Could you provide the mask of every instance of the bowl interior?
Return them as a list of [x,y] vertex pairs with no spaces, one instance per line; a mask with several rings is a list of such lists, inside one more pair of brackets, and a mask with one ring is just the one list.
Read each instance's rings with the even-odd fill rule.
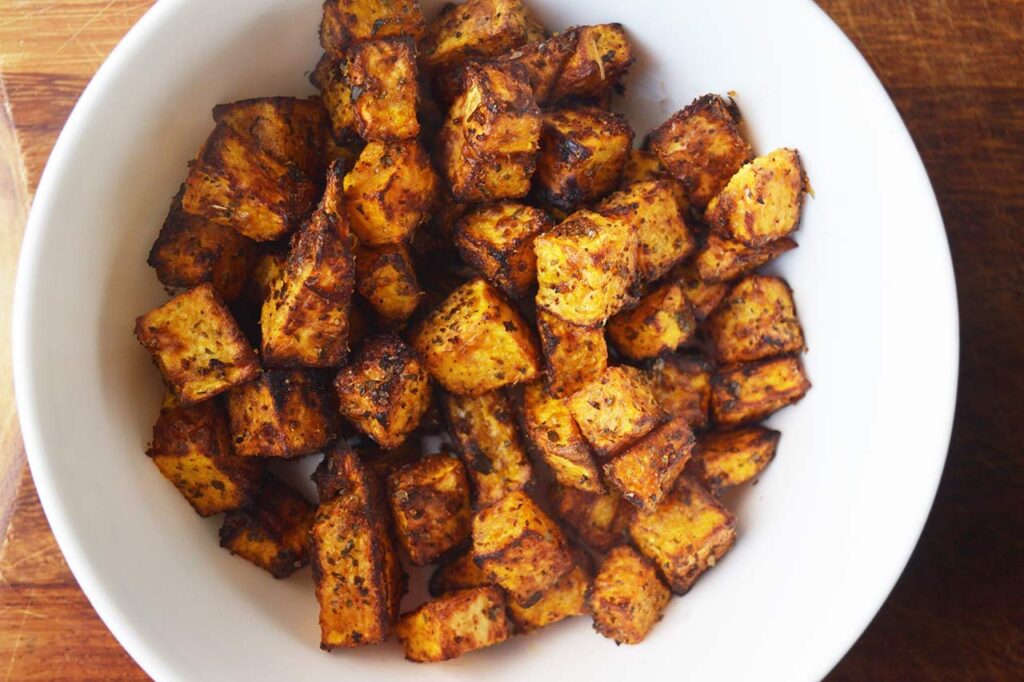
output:
[[[167,0],[157,4],[114,54],[87,91],[58,144],[37,195],[19,273],[15,349],[19,407],[33,473],[52,526],[80,583],[114,633],[150,674],[162,680],[370,678],[547,679],[555,669],[564,680],[602,679],[637,671],[709,678],[813,679],[823,676],[864,628],[899,575],[924,523],[944,461],[955,393],[957,334],[952,272],[941,222],[925,172],[900,119],[871,71],[838,30],[811,2],[622,3],[603,0],[534,0],[530,3],[550,28],[613,21],[625,23],[638,54],[620,110],[630,116],[638,137],[704,92],[735,91],[758,153],[780,146],[799,147],[816,193],[807,206],[797,249],[772,266],[792,284],[810,349],[804,360],[814,388],[803,402],[770,420],[783,434],[777,459],[756,484],[728,498],[740,521],[736,548],[685,597],[672,600],[664,619],[641,646],[619,647],[591,632],[589,619],[579,618],[444,665],[417,667],[403,661],[395,644],[327,655],[318,650],[317,610],[308,570],[279,582],[216,546],[218,521],[198,519],[143,454],[162,394],[159,377],[132,335],[133,318],[166,298],[145,258],[187,165],[211,127],[211,106],[243,97],[310,94],[306,78],[319,56],[316,34],[321,3],[311,0]],[[424,0],[429,17],[441,4]]]

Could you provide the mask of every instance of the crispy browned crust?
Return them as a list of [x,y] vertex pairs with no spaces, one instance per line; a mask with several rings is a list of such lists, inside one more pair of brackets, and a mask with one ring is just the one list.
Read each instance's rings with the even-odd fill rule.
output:
[[777,277],[753,274],[736,283],[705,324],[715,360],[722,364],[760,360],[778,355],[801,352],[805,349],[804,336],[797,315],[791,289],[785,281]]
[[[348,80],[348,61],[325,52],[310,75],[310,82],[319,90],[323,105],[328,114],[333,140],[328,140],[328,144],[339,147],[336,141],[356,139],[356,120],[355,109],[352,105],[352,90]],[[346,149],[347,144],[339,148]]]
[[775,457],[781,433],[761,426],[753,426],[704,434],[699,438],[691,466],[707,488],[716,495],[726,488],[742,484],[755,478]]
[[525,607],[513,600],[508,600],[508,614],[518,633],[525,634],[546,626],[574,616],[582,615],[587,612],[586,596],[591,584],[590,571],[584,566],[578,564],[561,578],[551,587],[542,593],[541,597],[531,606]]
[[471,211],[458,220],[454,228],[454,242],[464,260],[483,274],[485,278],[513,299],[524,297],[536,282],[536,258],[533,248],[534,237],[550,228],[552,224],[551,218],[542,210],[521,204],[507,201],[482,206]]
[[408,465],[391,474],[387,480],[388,499],[395,523],[397,537],[413,564],[422,566],[433,562],[469,540],[471,524],[470,490],[464,466],[460,460],[443,454],[434,454]]
[[564,399],[551,395],[541,382],[535,382],[523,388],[521,418],[524,435],[533,453],[547,464],[553,476],[561,485],[594,492],[602,492],[604,488],[591,451],[574,420]]
[[472,651],[503,642],[510,634],[510,628],[506,619],[505,596],[498,587],[478,587],[449,593],[424,604],[415,610],[403,614],[397,628],[397,635],[405,650],[406,658],[411,661],[424,662],[448,660]]
[[602,458],[616,454],[640,439],[664,420],[665,414],[657,402],[646,379],[638,369],[626,366],[608,367],[599,377],[591,381],[568,399],[569,409],[596,454]]
[[670,172],[682,182],[691,203],[700,209],[722,190],[737,171],[753,157],[750,145],[742,138],[738,126],[740,118],[734,103],[725,101],[720,95],[710,94],[701,97],[671,117],[648,137],[647,146],[655,152]]
[[621,312],[610,318],[607,324],[608,337],[623,356],[634,361],[648,360],[673,351],[694,337],[697,326],[692,308],[681,287],[675,283],[669,282],[658,287],[642,298],[633,309]]
[[397,326],[409,319],[415,311],[423,295],[417,277],[414,265],[407,246],[403,244],[392,244],[378,247],[359,246],[356,256],[356,290],[372,307],[380,323],[386,327]]
[[614,640],[618,644],[636,644],[643,640],[656,623],[661,619],[663,610],[670,598],[670,592],[661,582],[654,567],[643,557],[630,547],[620,545],[611,551],[599,568],[587,597],[588,605],[594,619],[594,629],[604,636]]
[[350,363],[339,371],[335,383],[341,412],[361,431],[385,448],[398,447],[417,426],[430,405],[431,393],[427,373],[417,353],[396,335],[382,334],[368,339]]
[[232,389],[226,397],[235,451],[239,456],[294,457],[318,451],[333,441],[336,433],[335,417],[326,401],[322,377],[301,370],[265,371],[254,381]]
[[188,405],[203,401],[250,380],[259,374],[260,366],[254,351],[220,296],[210,283],[204,283],[172,299],[136,319],[135,336],[151,355],[167,386],[182,404]]
[[606,553],[613,547],[626,541],[628,537],[628,527],[635,508],[629,504],[615,491],[598,494],[553,484],[548,490],[554,513],[573,531],[574,536],[595,552]]
[[439,72],[453,67],[471,58],[482,58],[495,57],[526,43],[537,36],[537,25],[520,0],[469,0],[461,4],[448,4],[444,6],[438,16],[430,22],[419,45],[419,58],[426,68]]
[[789,238],[781,238],[762,247],[753,248],[739,242],[725,239],[713,233],[708,236],[705,248],[697,255],[695,262],[700,278],[707,283],[721,282],[733,279],[756,268],[797,247],[796,242]]
[[712,313],[727,293],[729,289],[729,284],[725,282],[707,282],[702,279],[693,260],[688,261],[673,268],[668,277],[682,288],[694,311],[695,318],[699,321],[703,320]]
[[566,322],[556,315],[539,308],[536,313],[539,336],[545,360],[547,387],[554,396],[563,397],[570,395],[578,390],[589,381],[600,375],[607,368],[608,350],[603,327],[576,325]]
[[317,509],[298,493],[268,472],[264,477],[254,500],[240,509],[228,512],[219,533],[220,546],[266,570],[276,578],[285,578],[309,563],[309,535]]
[[722,426],[731,426],[758,421],[778,410],[800,400],[811,387],[798,358],[790,355],[773,359],[731,366],[719,370],[712,376],[711,411],[715,423]]
[[608,481],[617,488],[624,498],[646,513],[652,512],[683,470],[690,458],[696,441],[685,417],[676,417],[657,428],[609,462],[603,468]]
[[692,429],[697,430],[705,428],[709,421],[710,389],[712,366],[706,359],[700,356],[682,356],[674,354],[667,354],[657,359],[647,368],[646,373],[657,402],[668,415],[684,417]]
[[580,107],[571,109],[557,109],[544,112],[540,138],[540,150],[534,180],[537,197],[544,203],[567,212],[599,199],[618,187],[634,134],[625,117],[594,107]]
[[[548,102],[565,63],[576,46],[578,34],[572,29],[543,40],[526,44],[504,54],[497,61],[518,64],[522,66],[537,103],[542,106]],[[441,86],[442,94],[447,89],[442,81]],[[452,99],[453,95],[446,98]]]
[[343,57],[352,45],[364,41],[406,36],[416,41],[425,31],[425,19],[417,0],[389,0],[385,3],[378,0],[325,0],[319,35],[322,48],[336,57]]
[[253,305],[259,310],[270,293],[275,281],[283,274],[287,260],[287,250],[275,245],[258,249],[246,282],[243,300]]
[[358,134],[365,139],[390,141],[414,138],[421,132],[417,114],[420,96],[414,42],[407,38],[393,38],[360,43],[352,48],[348,57],[347,79],[351,90],[351,99],[355,112],[355,123]]
[[[417,432],[413,432],[399,447],[386,449],[381,447],[371,441],[359,446],[356,450],[364,466],[379,480],[383,482],[390,475],[405,466],[420,460],[423,454],[420,440],[417,436]],[[421,429],[426,428],[427,422],[431,419],[431,415],[436,409],[436,405],[432,404],[430,410],[421,420]]]
[[438,566],[431,575],[428,586],[430,595],[436,597],[446,593],[464,589],[492,585],[493,583],[473,559],[473,552],[469,549]]
[[191,406],[183,406],[171,403],[164,406],[153,429],[153,439],[146,452],[163,475],[174,484],[199,515],[206,517],[242,507],[256,491],[264,465],[262,461],[238,457],[233,453],[227,416],[219,400],[213,399]]
[[602,97],[621,81],[634,61],[632,50],[621,24],[613,23],[572,28],[568,32],[574,47],[561,66],[557,79],[552,86],[551,99],[556,100],[572,97]]

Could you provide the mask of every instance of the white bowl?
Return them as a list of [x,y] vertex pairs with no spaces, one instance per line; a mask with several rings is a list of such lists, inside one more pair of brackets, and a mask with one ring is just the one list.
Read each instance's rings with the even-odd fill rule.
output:
[[[318,651],[317,611],[308,572],[280,582],[216,546],[217,521],[198,518],[143,454],[162,393],[158,375],[132,336],[133,318],[166,298],[145,260],[169,202],[211,124],[211,106],[244,97],[309,93],[306,75],[318,57],[319,0],[163,0],[137,24],[96,75],[64,128],[36,194],[21,258],[15,309],[15,363],[19,412],[34,479],[54,533],[81,587],[112,632],[149,674],[160,680],[428,679],[585,680],[676,674],[689,679],[808,680],[824,676],[866,627],[901,572],[928,514],[947,451],[956,391],[958,336],[954,281],[943,226],[924,168],[896,111],[872,72],[847,39],[812,2],[615,2],[608,0],[532,0],[548,27],[621,20],[630,31],[638,57],[629,79],[628,110],[639,136],[702,93],[736,90],[756,150],[799,147],[817,196],[807,206],[797,248],[774,266],[792,283],[810,348],[805,360],[814,388],[803,402],[771,419],[783,434],[778,458],[754,486],[732,497],[741,536],[733,551],[686,596],[672,601],[663,620],[640,646],[619,647],[593,633],[588,619],[581,617],[446,664],[418,667],[404,661],[396,644],[330,654]],[[424,2],[429,15],[440,2]]]

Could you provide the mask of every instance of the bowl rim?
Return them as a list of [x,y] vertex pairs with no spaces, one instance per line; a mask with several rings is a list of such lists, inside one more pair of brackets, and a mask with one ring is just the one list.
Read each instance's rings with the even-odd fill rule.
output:
[[[65,172],[66,158],[74,147],[80,128],[135,53],[146,48],[150,36],[170,16],[188,4],[189,0],[164,0],[152,5],[113,49],[88,84],[68,118],[50,154],[35,193],[26,225],[17,267],[12,318],[12,350],[15,397],[27,459],[46,518],[71,571],[96,613],[121,645],[147,674],[158,680],[180,679],[157,645],[138,634],[123,606],[110,594],[104,580],[74,531],[74,524],[56,490],[50,458],[44,448],[38,417],[40,409],[31,372],[31,323],[36,280],[44,255],[41,251],[42,232],[49,228],[45,219],[56,198],[53,190]],[[877,75],[851,40],[821,7],[810,0],[790,0],[793,5],[811,6],[821,31],[829,33],[839,49],[848,53],[851,64],[858,64],[891,111],[886,113],[898,120],[900,142],[917,165],[937,217],[938,233],[932,237],[941,240],[946,259],[932,264],[948,286],[935,294],[946,298],[943,308],[946,314],[953,362],[949,368],[948,393],[941,402],[946,408],[934,427],[944,434],[945,449],[934,457],[934,466],[919,479],[920,499],[925,503],[903,513],[916,517],[907,527],[914,527],[913,540],[892,556],[884,580],[879,580],[874,596],[859,612],[848,617],[842,636],[833,637],[832,651],[826,656],[816,678],[821,679],[840,662],[870,624],[894,588],[920,538],[933,505],[949,449],[958,388],[960,344],[958,303],[954,271],[947,233],[927,171],[906,125]]]

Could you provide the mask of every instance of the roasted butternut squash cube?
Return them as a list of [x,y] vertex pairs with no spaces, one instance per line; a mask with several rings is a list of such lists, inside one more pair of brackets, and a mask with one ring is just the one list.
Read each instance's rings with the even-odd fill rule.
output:
[[652,390],[659,405],[668,415],[683,417],[694,431],[708,426],[709,412],[712,366],[707,360],[699,356],[684,356],[669,354],[656,359],[646,371]]
[[729,181],[725,188],[708,204],[705,219],[711,229],[724,236],[752,247],[760,247],[789,235],[796,230],[799,224],[807,183],[797,150],[783,148],[757,158],[742,167]]
[[738,127],[740,117],[735,105],[713,93],[699,98],[682,110],[674,114],[662,125],[650,133],[647,144],[659,157],[668,170],[683,183],[690,203],[702,209],[724,188],[735,173],[753,157],[751,146],[743,139]]
[[381,323],[387,326],[397,325],[409,319],[419,304],[422,294],[408,247],[403,244],[390,244],[377,247],[359,247],[356,256],[356,289],[370,304]]
[[605,216],[628,223],[638,233],[637,278],[642,283],[655,281],[668,273],[673,266],[694,251],[696,242],[684,220],[673,193],[673,182],[667,179],[634,183],[604,199],[598,209]]
[[531,606],[525,607],[512,600],[508,601],[508,613],[518,632],[527,633],[568,618],[586,613],[586,595],[591,583],[589,570],[578,564],[551,587],[543,592],[539,600]]
[[588,595],[588,607],[593,615],[595,631],[619,644],[636,644],[642,641],[663,615],[663,611],[671,596],[670,592],[660,580],[654,567],[649,561],[628,546],[619,546],[612,550],[599,567]]
[[562,65],[557,80],[552,88],[551,99],[556,100],[572,96],[583,97],[602,97],[621,81],[634,61],[632,50],[621,24],[613,23],[577,27],[566,32],[573,35],[574,48]]
[[340,370],[335,381],[341,413],[361,431],[385,448],[398,447],[416,427],[430,406],[431,394],[427,373],[417,353],[398,337],[391,333],[368,338],[351,362]]
[[716,361],[722,364],[751,361],[804,350],[804,336],[796,312],[791,289],[785,281],[777,277],[753,274],[736,284],[705,324]]
[[355,110],[356,131],[366,140],[396,141],[418,137],[420,130],[417,112],[419,98],[418,77],[414,43],[406,37],[359,43],[351,49],[347,74]]
[[688,475],[682,475],[654,512],[634,515],[630,528],[631,537],[638,550],[654,562],[674,593],[683,595],[691,588],[700,575],[717,563],[732,546],[735,540],[735,517]]
[[267,571],[276,578],[285,578],[309,563],[309,536],[317,508],[271,473],[266,473],[253,502],[237,510],[229,511],[225,516],[219,535],[221,546]]
[[[384,478],[376,475],[371,462],[364,462],[362,455],[358,453],[343,439],[339,439],[326,453],[310,477],[316,488],[319,501],[325,502],[339,495],[359,494],[365,496],[372,492],[371,488],[375,485],[379,488],[379,483]],[[376,494],[382,494],[379,489]]]
[[155,269],[158,280],[167,287],[192,287],[209,281],[226,301],[233,301],[242,294],[254,260],[254,243],[231,228],[185,212],[181,206],[181,193],[175,197],[146,262]]
[[441,71],[459,64],[471,58],[495,57],[526,43],[536,31],[536,24],[520,0],[469,0],[461,4],[449,4],[443,7],[440,13],[427,27],[425,34],[419,44],[419,55],[422,63],[432,70]]
[[413,344],[423,358],[429,372],[444,388],[453,393],[463,395],[480,395],[504,386],[533,381],[539,374],[537,345],[525,320],[486,280],[475,279],[457,288],[423,322],[413,336]]
[[321,500],[311,532],[311,556],[316,595],[320,605],[321,649],[350,648],[382,642],[391,634],[397,621],[400,601],[406,589],[406,577],[390,534],[387,513],[375,481],[361,464],[353,451],[339,453],[334,487],[338,494]]
[[608,336],[622,355],[631,360],[637,361],[655,358],[664,353],[671,352],[692,338],[696,331],[696,321],[692,308],[681,287],[675,283],[669,282],[658,287],[642,298],[636,307],[619,313],[610,318],[607,325]]
[[316,187],[296,166],[281,161],[247,140],[226,123],[219,123],[208,137],[191,167],[185,185],[182,207],[187,212],[218,224],[233,228],[243,235],[256,241],[272,241],[284,236],[298,228],[314,206]]
[[695,439],[685,417],[676,417],[657,428],[609,462],[604,465],[604,472],[609,482],[621,493],[623,497],[644,512],[652,512],[683,470],[692,455]]
[[606,493],[594,493],[554,484],[549,489],[549,495],[554,513],[572,530],[575,536],[595,552],[606,553],[613,547],[627,540],[629,524],[635,509],[614,490]]
[[499,202],[482,206],[461,217],[455,228],[454,241],[463,259],[483,274],[486,279],[512,298],[522,298],[536,282],[536,258],[533,247],[535,237],[551,227],[551,219],[540,209],[513,202]]
[[712,377],[711,410],[715,422],[723,427],[758,421],[778,410],[800,400],[811,386],[797,357],[784,356],[779,358],[733,366],[721,369]]
[[623,222],[612,220],[592,211],[578,211],[550,231],[536,238],[534,246],[537,260],[538,293],[536,299],[537,306],[572,324],[586,326],[600,325],[609,317],[634,300],[631,293],[636,278],[638,241],[637,233]]
[[425,19],[417,0],[326,0],[323,5],[323,15],[320,27],[320,43],[324,50],[338,57],[343,57],[353,45],[365,41],[397,37],[409,37],[415,40],[420,38],[425,28]]
[[472,530],[474,559],[488,577],[507,591],[510,596],[522,606],[530,606],[536,603],[546,591],[575,566],[572,551],[560,528],[526,493],[520,490],[510,493],[492,505],[482,509],[474,516]]
[[664,420],[665,414],[658,404],[647,380],[638,369],[626,366],[609,367],[600,375],[568,398],[569,408],[581,431],[599,457],[606,457],[616,454],[640,439]]
[[713,283],[727,281],[753,270],[787,252],[797,247],[796,242],[788,238],[779,239],[762,247],[750,247],[740,242],[722,238],[712,232],[708,237],[705,247],[696,257],[695,264],[700,278],[707,283]]
[[[501,55],[497,61],[522,65],[537,104],[542,105],[548,102],[564,65],[576,47],[578,35],[571,29],[548,38],[525,44]],[[445,87],[442,77],[440,84],[443,91]]]
[[136,319],[135,336],[151,355],[167,386],[182,404],[190,405],[210,398],[256,377],[260,371],[260,365],[253,349],[212,284],[204,283],[173,298],[164,304]]
[[265,372],[252,382],[231,389],[227,394],[227,406],[232,429],[232,438],[236,454],[241,456],[294,457],[318,451],[328,445],[335,437],[335,420],[327,404],[321,379],[303,370],[281,370]]
[[457,200],[479,202],[523,197],[528,193],[539,150],[541,118],[524,70],[517,64],[492,62],[480,63],[473,62],[460,69],[459,93],[452,103],[440,135],[440,164],[444,171],[452,194]]
[[341,168],[336,162],[328,173],[326,190],[317,209],[294,241],[289,253],[283,274],[275,280],[261,311],[262,355],[266,365],[280,367],[329,367],[339,365],[347,355],[350,307],[355,278],[354,255],[355,241],[349,231],[346,217],[340,210]]
[[582,205],[598,200],[618,187],[634,135],[627,120],[622,116],[594,107],[571,108],[544,111],[540,139],[540,152],[536,167],[535,184],[539,200],[569,213]]
[[397,628],[397,635],[405,650],[406,659],[417,662],[430,662],[448,660],[469,652],[500,643],[509,637],[510,629],[506,617],[505,596],[497,587],[478,587],[448,593],[421,606],[416,610],[403,614]]
[[238,101],[213,107],[213,117],[216,122],[225,124],[258,148],[268,153],[280,162],[292,164],[313,181],[319,181],[326,171],[327,163],[323,153],[329,127],[327,113],[319,98],[265,97]]
[[470,491],[465,469],[461,461],[444,454],[434,454],[408,465],[391,474],[387,480],[388,498],[395,523],[397,537],[413,564],[422,566],[431,563],[469,539],[471,524]]
[[325,53],[321,57],[310,76],[310,82],[319,90],[323,106],[327,113],[332,136],[336,140],[344,140],[356,135],[356,112],[353,103],[352,89],[348,79],[348,59]]
[[471,549],[462,553],[435,569],[430,578],[428,587],[430,595],[436,597],[446,593],[469,588],[488,586],[493,584],[474,560]]
[[574,420],[564,399],[552,396],[539,381],[525,386],[522,401],[522,418],[524,434],[532,449],[548,466],[557,482],[564,486],[600,493],[604,488],[590,449]]
[[260,251],[255,257],[246,285],[245,296],[247,301],[260,308],[272,291],[274,284],[282,275],[285,269],[287,261],[287,251],[275,249]]
[[425,220],[438,192],[438,178],[424,149],[415,139],[389,143],[372,141],[362,151],[354,167],[344,178],[345,203],[352,230],[363,244],[373,246],[403,242]]
[[494,503],[510,492],[521,489],[533,481],[533,472],[518,432],[514,410],[507,396],[500,390],[478,396],[445,395],[444,406],[451,435],[473,483],[476,506],[484,506]]
[[545,359],[548,390],[555,396],[562,397],[572,394],[590,380],[600,375],[607,366],[608,353],[604,330],[601,326],[584,326],[571,324],[552,314],[538,308],[536,312],[538,330]]
[[730,286],[724,282],[710,282],[703,280],[697,270],[696,266],[691,260],[674,268],[669,275],[669,279],[681,287],[691,305],[696,319],[701,321],[708,317],[715,309],[728,292]]
[[725,431],[716,431],[702,435],[698,441],[693,461],[703,483],[715,494],[726,488],[742,484],[753,479],[774,459],[781,433],[761,426],[753,426]]
[[172,399],[166,402],[153,429],[153,439],[146,453],[164,476],[176,487],[199,515],[206,517],[239,508],[246,504],[257,489],[263,469],[263,462],[235,456],[231,446],[231,438],[227,415],[219,400],[209,400],[193,406],[181,406]]

